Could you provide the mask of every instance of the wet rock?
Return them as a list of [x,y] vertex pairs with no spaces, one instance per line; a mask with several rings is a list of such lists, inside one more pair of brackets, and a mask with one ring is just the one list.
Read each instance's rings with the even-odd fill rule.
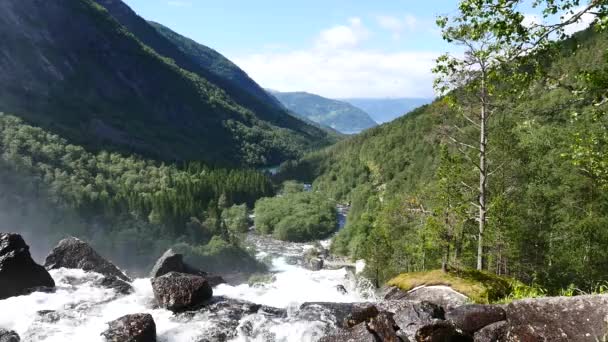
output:
[[470,337],[462,334],[458,332],[456,328],[449,322],[440,320],[437,320],[432,323],[424,326],[419,329],[416,333],[415,337],[415,341],[420,342],[469,342],[474,340]]
[[379,312],[377,308],[373,305],[362,307],[356,307],[344,318],[342,326],[348,327],[349,328],[354,326],[362,322],[368,321],[377,316],[378,316]]
[[17,333],[13,331],[0,328],[0,342],[20,342],[20,338],[18,334]]
[[61,318],[60,314],[57,311],[53,310],[42,310],[37,312],[38,317],[41,322],[50,323],[54,323],[58,322]]
[[208,281],[203,277],[175,272],[171,272],[157,278],[151,279],[155,299],[161,307],[176,312],[192,309],[199,307],[206,301],[211,298],[213,293],[212,288]]
[[400,335],[407,337],[408,340],[414,341],[416,333],[420,328],[431,323],[435,320],[444,318],[444,312],[442,308],[435,304],[429,302],[425,302],[402,300],[391,300],[380,303],[378,306],[380,310],[386,311],[394,313],[393,318],[400,329]]
[[156,327],[153,318],[150,314],[133,314],[131,315],[126,315],[108,323],[109,328],[101,334],[110,342],[156,342]]
[[378,341],[375,335],[368,328],[366,323],[361,323],[349,329],[340,329],[334,334],[321,338],[318,342],[376,342]]
[[[299,319],[311,321],[318,320],[321,316],[326,321],[331,324],[341,328],[348,328],[347,320],[353,319],[352,314],[356,312],[367,313],[378,311],[373,304],[367,303],[340,303],[318,302],[309,302],[301,305],[297,313]],[[373,309],[369,307],[375,307]]]
[[508,304],[505,309],[507,316],[507,326],[504,341],[601,341],[608,335],[608,324],[605,323],[608,316],[608,295],[589,295],[587,296],[542,298],[521,300]]
[[[400,299],[431,302],[442,307],[446,310],[467,304],[470,302],[469,298],[447,286],[424,286],[412,290],[408,292]],[[397,293],[392,295],[396,297]]]
[[499,321],[501,322],[496,322],[488,325],[478,331],[474,335],[474,342],[490,342],[501,341],[506,337],[504,337],[507,325],[507,321]]
[[50,290],[54,289],[55,285],[54,281],[45,268],[35,262],[32,258],[29,251],[29,247],[19,234],[7,233],[0,233],[0,300],[14,296],[26,294],[39,290]]
[[376,317],[372,318],[368,324],[368,329],[372,331],[381,341],[388,342],[399,342],[403,340],[397,335],[397,331],[399,328],[396,324],[393,318],[393,314],[386,312],[380,312]]
[[318,271],[322,269],[324,264],[324,260],[320,258],[316,257],[306,260],[304,265],[305,267],[306,268],[313,271]]
[[477,331],[490,324],[501,321],[506,320],[506,314],[502,307],[495,305],[484,305],[473,304],[469,305],[466,305],[455,308],[447,312],[445,316],[446,320],[450,321],[456,328],[467,334],[472,335]]
[[129,283],[114,276],[107,276],[95,282],[96,285],[101,286],[107,288],[114,289],[117,293],[126,295],[133,292],[133,287]]
[[183,261],[183,254],[175,253],[172,249],[168,249],[156,262],[150,274],[150,278],[156,278],[164,275],[170,272],[175,272],[200,276],[205,277],[210,284],[214,286],[225,283],[224,279],[220,276],[208,274],[208,273],[200,270],[190,265]]
[[337,285],[336,288],[336,290],[340,293],[344,295],[348,294],[348,292],[344,286],[342,285]]
[[397,287],[396,286],[392,286],[382,290],[383,295],[382,296],[384,300],[401,300],[405,298],[407,294],[407,292],[403,291]]
[[132,281],[127,276],[114,265],[99,255],[90,245],[79,239],[73,237],[69,237],[60,241],[47,257],[45,263],[46,269],[71,268],[80,269],[87,271],[96,272],[108,277],[114,276],[119,279],[128,282]]

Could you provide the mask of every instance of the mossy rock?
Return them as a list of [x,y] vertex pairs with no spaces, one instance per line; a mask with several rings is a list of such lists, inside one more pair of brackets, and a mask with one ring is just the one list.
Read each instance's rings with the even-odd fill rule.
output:
[[454,269],[447,272],[440,270],[434,270],[422,272],[403,273],[388,281],[388,286],[395,286],[404,291],[409,291],[420,286],[430,286],[439,285],[448,286],[456,291],[465,295],[476,303],[486,304],[500,301],[512,296],[514,291],[518,291],[528,286],[512,278],[495,275],[488,272],[469,269]]

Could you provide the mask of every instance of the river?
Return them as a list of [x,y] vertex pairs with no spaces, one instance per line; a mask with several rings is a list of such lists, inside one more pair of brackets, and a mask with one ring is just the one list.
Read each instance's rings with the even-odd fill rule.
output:
[[[134,293],[124,296],[117,296],[114,290],[106,289],[92,284],[102,276],[74,269],[62,269],[49,271],[56,282],[57,289],[55,293],[37,292],[27,296],[14,297],[0,301],[0,327],[14,330],[21,336],[23,341],[103,341],[100,333],[107,328],[106,323],[123,315],[137,313],[149,313],[154,317],[159,341],[222,341],[224,336],[229,336],[228,341],[315,341],[333,328],[332,323],[320,312],[302,314],[298,309],[303,302],[348,302],[375,301],[374,291],[366,280],[354,275],[364,266],[359,262],[356,267],[346,267],[338,269],[313,271],[303,268],[299,259],[307,249],[313,248],[313,244],[286,243],[252,234],[248,236],[249,242],[255,245],[260,259],[271,260],[272,281],[251,286],[247,284],[233,286],[221,284],[214,288],[214,296],[223,296],[287,310],[287,314],[279,316],[268,315],[262,312],[231,318],[230,312],[199,312],[175,315],[169,311],[154,307],[154,298],[150,280],[146,278],[133,280]],[[326,247],[330,244],[330,240],[319,242]],[[340,284],[346,291],[337,291]]]

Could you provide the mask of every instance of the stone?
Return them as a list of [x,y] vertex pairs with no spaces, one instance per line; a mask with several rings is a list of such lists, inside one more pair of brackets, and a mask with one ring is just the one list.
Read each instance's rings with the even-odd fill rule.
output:
[[386,342],[400,342],[401,338],[397,334],[397,330],[399,330],[393,318],[393,314],[386,312],[380,312],[376,317],[372,318],[368,324],[368,329],[372,331],[381,341]]
[[20,336],[15,332],[14,331],[0,328],[0,342],[20,342]]
[[373,305],[361,307],[354,307],[352,311],[344,318],[342,325],[349,328],[359,324],[359,323],[368,321],[377,316],[379,313],[378,309]]
[[156,326],[152,316],[149,314],[132,314],[130,315],[126,315],[108,323],[108,329],[100,334],[109,342],[156,342]]
[[430,302],[442,307],[446,310],[467,304],[470,302],[469,298],[447,286],[423,286],[414,289],[406,293],[401,299],[409,300]]
[[425,325],[419,329],[416,333],[415,337],[415,341],[420,342],[469,342],[474,340],[469,336],[464,335],[458,332],[456,328],[450,323],[446,321],[441,320],[437,320],[429,324]]
[[98,281],[95,282],[96,285],[101,286],[107,288],[114,289],[117,293],[125,295],[132,293],[134,290],[132,286],[127,282],[114,276],[107,276]]
[[370,331],[365,323],[361,323],[349,329],[340,329],[335,333],[321,338],[318,342],[377,342],[376,336]]
[[608,334],[608,326],[607,322],[608,312],[608,295],[587,295],[571,297],[555,297],[528,299],[512,302],[506,306],[507,324],[504,341],[550,341],[554,342],[567,341],[602,341]]
[[52,269],[65,268],[81,269],[86,271],[99,273],[107,277],[114,277],[127,282],[132,282],[129,278],[113,264],[99,255],[90,245],[83,241],[74,237],[70,237],[60,241],[47,257],[45,262],[45,266],[48,270]]
[[174,272],[171,272],[157,278],[151,279],[154,295],[156,300],[160,306],[174,312],[182,311],[192,309],[199,307],[212,297],[213,293],[212,287],[206,279],[200,276]]
[[208,274],[208,273],[195,268],[183,261],[183,254],[175,253],[172,249],[168,249],[156,262],[150,274],[150,278],[156,278],[164,275],[170,272],[175,272],[200,276],[205,277],[210,284],[214,286],[225,283],[224,279],[220,276]]
[[11,233],[0,233],[0,300],[15,296],[28,294],[34,291],[41,290],[47,291],[54,289],[55,283],[53,279],[46,269],[33,260],[29,251],[29,247],[20,235]]
[[496,322],[488,325],[478,331],[474,335],[474,342],[492,342],[503,341],[507,325],[507,321],[499,321],[501,322]]
[[320,258],[316,257],[314,257],[307,260],[306,261],[304,265],[307,269],[314,271],[318,271],[322,269],[324,264],[324,260]]
[[[320,302],[308,302],[302,304],[299,308],[297,315],[299,319],[311,321],[318,320],[321,316],[326,321],[330,322],[331,324],[340,328],[347,328],[356,324],[348,324],[348,320],[357,320],[362,322],[368,318],[360,319],[366,315],[379,312],[372,303],[342,303]],[[358,317],[353,317],[354,312]]]
[[379,303],[378,306],[380,310],[386,311],[394,313],[393,318],[400,329],[399,334],[406,337],[409,340],[414,341],[416,333],[422,326],[432,323],[435,319],[444,319],[444,312],[442,308],[435,304],[429,302],[425,302],[404,300],[390,300]]
[[502,321],[506,319],[506,314],[502,307],[497,305],[486,305],[473,304],[469,305],[465,305],[451,309],[446,313],[445,318],[453,324],[457,328],[467,334],[472,335],[479,330],[488,325],[497,322]]

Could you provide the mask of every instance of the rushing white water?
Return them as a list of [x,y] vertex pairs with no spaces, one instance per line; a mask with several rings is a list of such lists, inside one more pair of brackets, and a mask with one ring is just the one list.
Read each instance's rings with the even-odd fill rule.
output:
[[[298,314],[298,306],[305,302],[349,302],[373,300],[373,291],[354,276],[354,270],[341,269],[312,271],[295,264],[293,258],[302,256],[313,245],[285,243],[254,236],[252,241],[258,249],[260,258],[272,260],[271,270],[274,280],[264,284],[230,286],[223,284],[214,288],[214,296],[223,296],[287,310],[287,315],[275,316],[257,313],[231,320],[227,312],[201,312],[177,315],[163,309],[155,309],[152,289],[149,279],[138,279],[133,282],[134,293],[127,295],[117,295],[114,291],[93,285],[102,275],[71,269],[59,269],[50,272],[58,287],[54,293],[37,292],[26,296],[15,297],[0,301],[0,327],[15,330],[24,341],[103,341],[100,333],[107,328],[107,322],[127,314],[140,313],[149,313],[154,317],[159,341],[221,341],[223,331],[238,332],[237,336],[229,338],[235,341],[315,341],[331,328],[331,323],[321,314],[303,317]],[[346,289],[346,293],[337,290],[340,284]]]

